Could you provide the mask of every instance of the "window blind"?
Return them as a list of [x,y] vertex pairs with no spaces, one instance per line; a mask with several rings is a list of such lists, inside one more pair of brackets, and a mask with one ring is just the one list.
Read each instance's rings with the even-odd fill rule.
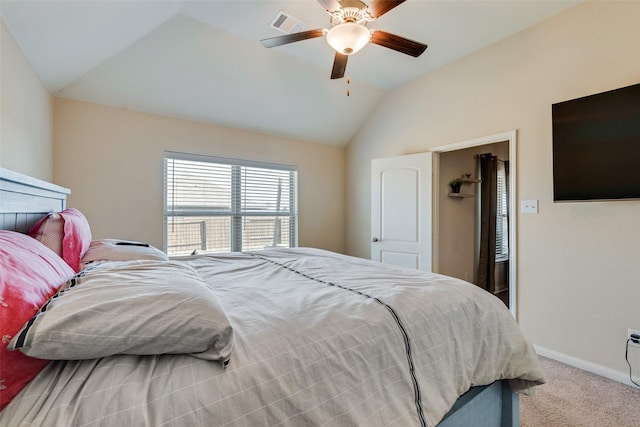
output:
[[183,255],[195,252],[202,253],[250,250],[258,250],[270,247],[297,247],[297,171],[295,166],[167,152],[164,161],[165,202],[164,207],[165,229],[165,249],[169,255]]
[[506,162],[498,160],[497,165],[497,200],[496,223],[496,261],[507,260],[509,252],[508,239],[508,180]]

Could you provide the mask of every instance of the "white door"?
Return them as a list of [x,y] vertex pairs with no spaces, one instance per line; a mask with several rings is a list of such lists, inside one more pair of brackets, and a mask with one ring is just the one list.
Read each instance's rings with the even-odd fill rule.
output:
[[372,160],[371,260],[428,271],[432,269],[432,153],[424,153]]

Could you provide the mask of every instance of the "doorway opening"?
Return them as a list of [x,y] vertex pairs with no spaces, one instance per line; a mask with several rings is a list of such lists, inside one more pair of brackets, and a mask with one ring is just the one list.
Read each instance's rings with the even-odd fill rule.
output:
[[[516,317],[516,214],[516,131],[503,133],[433,148],[433,248],[433,271],[459,278],[477,284],[498,297],[506,304],[514,317]],[[482,193],[479,161],[478,157],[486,153],[491,153],[493,157],[507,165],[508,175],[505,187],[509,199],[501,213],[504,215],[502,233],[506,233],[503,244],[489,259],[490,270],[483,268],[479,274],[480,259],[487,265],[486,254],[481,251],[481,241],[487,241],[480,224],[481,200]],[[455,178],[462,178],[464,182],[459,194],[452,194],[448,183]],[[491,280],[487,281],[487,275],[491,275]],[[493,203],[497,204],[498,196]]]

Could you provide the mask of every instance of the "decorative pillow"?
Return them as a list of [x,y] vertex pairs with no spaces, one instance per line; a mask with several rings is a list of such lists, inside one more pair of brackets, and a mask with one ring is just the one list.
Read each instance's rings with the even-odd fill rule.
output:
[[18,349],[32,357],[69,360],[98,358],[116,354],[135,354],[139,355],[188,353],[200,358],[228,362],[232,347],[232,328],[214,293],[208,288],[194,269],[188,265],[175,262],[145,260],[141,261],[107,262],[97,264],[79,273],[35,315],[9,343],[9,350]]
[[61,212],[48,215],[42,219],[31,228],[29,235],[47,246],[64,259],[67,264],[77,272],[81,269],[80,263],[81,259],[89,247],[91,240],[91,234],[90,227],[84,215],[78,210],[74,208],[68,208]]
[[39,241],[53,251],[62,259],[63,253],[62,243],[64,238],[64,225],[65,221],[59,213],[52,213],[40,220],[29,232],[32,237]]
[[160,250],[148,244],[139,242],[111,239],[104,239],[100,240],[93,240],[82,259],[82,265],[85,266],[90,263],[96,261],[118,261],[141,260],[157,260],[168,261],[168,256]]
[[4,408],[11,400],[49,361],[33,359],[19,352],[8,352],[6,345],[20,329],[41,307],[74,273],[68,265],[57,255],[45,246],[27,235],[9,231],[0,231],[0,334],[2,342],[0,349],[0,411]]

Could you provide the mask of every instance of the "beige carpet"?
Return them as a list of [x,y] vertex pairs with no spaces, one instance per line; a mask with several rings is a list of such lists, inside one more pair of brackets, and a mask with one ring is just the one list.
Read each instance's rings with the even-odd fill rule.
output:
[[536,388],[534,396],[521,396],[521,427],[640,427],[640,390],[552,360],[540,357],[541,363],[547,383]]

